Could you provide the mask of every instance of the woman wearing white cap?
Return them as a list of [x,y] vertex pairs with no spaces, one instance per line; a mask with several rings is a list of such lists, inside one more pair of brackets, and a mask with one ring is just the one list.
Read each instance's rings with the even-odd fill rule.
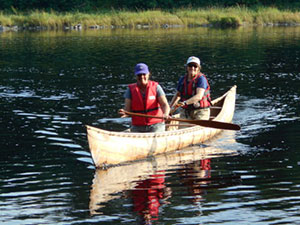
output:
[[134,71],[137,81],[137,82],[129,85],[124,95],[125,99],[125,108],[118,111],[122,118],[127,116],[125,111],[137,113],[141,113],[153,116],[162,117],[160,118],[149,118],[138,116],[132,116],[132,126],[130,130],[132,132],[158,132],[165,131],[165,123],[163,118],[167,119],[169,116],[170,109],[165,93],[162,88],[157,82],[149,80],[150,76],[150,73],[147,65],[143,63],[138,63],[135,67]]
[[180,78],[177,87],[177,91],[171,100],[170,107],[182,107],[180,114],[181,118],[201,120],[199,119],[208,120],[210,116],[210,107],[211,103],[210,94],[210,86],[206,77],[203,73],[200,72],[201,68],[200,59],[194,56],[188,58],[186,65],[187,74]]

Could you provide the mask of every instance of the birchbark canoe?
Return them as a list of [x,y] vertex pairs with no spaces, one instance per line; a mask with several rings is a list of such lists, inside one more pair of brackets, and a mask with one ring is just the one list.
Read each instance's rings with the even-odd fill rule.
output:
[[[87,125],[87,135],[89,147],[94,164],[96,168],[100,168],[113,165],[120,164],[136,160],[142,159],[159,154],[177,150],[195,144],[203,143],[205,141],[211,138],[222,131],[221,129],[209,128],[196,125],[183,128],[177,126],[173,120],[171,124],[165,132],[149,133],[120,132],[114,131],[109,131]],[[211,120],[223,122],[231,122],[234,114],[236,94],[236,86],[234,86],[222,96],[212,101],[211,114]]]

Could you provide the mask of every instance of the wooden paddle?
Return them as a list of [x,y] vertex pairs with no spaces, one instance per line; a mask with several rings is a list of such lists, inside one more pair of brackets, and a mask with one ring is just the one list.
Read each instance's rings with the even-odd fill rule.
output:
[[170,118],[166,119],[162,117],[157,116],[153,116],[139,113],[135,113],[126,111],[124,111],[124,113],[130,116],[138,116],[152,118],[160,118],[166,120],[172,121],[176,121],[194,124],[196,125],[200,125],[200,126],[213,128],[231,130],[240,130],[240,126],[236,124],[229,123],[216,121],[208,120],[192,120],[176,118]]

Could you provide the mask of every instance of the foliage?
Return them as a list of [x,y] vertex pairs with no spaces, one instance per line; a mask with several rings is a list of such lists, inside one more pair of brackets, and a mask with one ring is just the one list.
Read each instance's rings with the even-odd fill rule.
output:
[[59,12],[52,10],[47,11],[41,10],[35,10],[24,12],[14,9],[14,13],[5,13],[0,11],[0,25],[5,26],[34,27],[54,29],[67,28],[76,28],[78,24],[81,28],[89,28],[93,27],[104,28],[113,26],[118,27],[136,28],[145,26],[148,27],[168,27],[173,25],[178,26],[204,26],[231,27],[237,27],[243,24],[256,25],[272,24],[276,25],[285,24],[300,24],[300,13],[287,10],[282,10],[272,7],[259,7],[252,9],[245,7],[237,6],[225,8],[217,7],[199,8],[193,9],[189,8],[173,9],[172,11],[162,10],[139,10],[135,11],[125,10],[110,10],[109,12],[105,10],[85,13],[80,11],[66,12]]
[[224,17],[221,17],[220,19],[212,21],[212,24],[216,26],[225,27],[237,27],[241,25],[242,25],[242,23],[240,19],[238,17],[234,16],[228,16]]
[[0,10],[13,11],[12,9],[23,10],[33,10],[37,9],[42,10],[48,10],[52,9],[58,11],[75,11],[73,10],[87,11],[103,9],[109,9],[113,8],[118,9],[128,9],[132,10],[151,9],[168,9],[194,7],[208,7],[217,6],[221,7],[242,6],[252,7],[261,6],[272,6],[288,8],[292,9],[296,7],[299,9],[300,5],[299,0],[146,0],[148,1],[142,0],[0,0]]

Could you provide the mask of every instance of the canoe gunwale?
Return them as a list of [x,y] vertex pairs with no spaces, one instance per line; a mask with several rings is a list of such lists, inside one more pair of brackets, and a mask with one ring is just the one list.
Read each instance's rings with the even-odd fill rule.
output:
[[[197,125],[190,127],[182,129],[169,131],[160,132],[152,133],[147,133],[129,132],[125,132],[109,131],[98,128],[96,128],[92,126],[86,125],[86,126],[88,130],[92,130],[97,133],[102,133],[111,136],[121,137],[132,138],[147,138],[164,137],[176,135],[179,135],[192,132],[194,131],[198,131],[200,129],[204,129],[204,127],[199,126]],[[205,128],[207,129],[216,129],[214,128]]]

